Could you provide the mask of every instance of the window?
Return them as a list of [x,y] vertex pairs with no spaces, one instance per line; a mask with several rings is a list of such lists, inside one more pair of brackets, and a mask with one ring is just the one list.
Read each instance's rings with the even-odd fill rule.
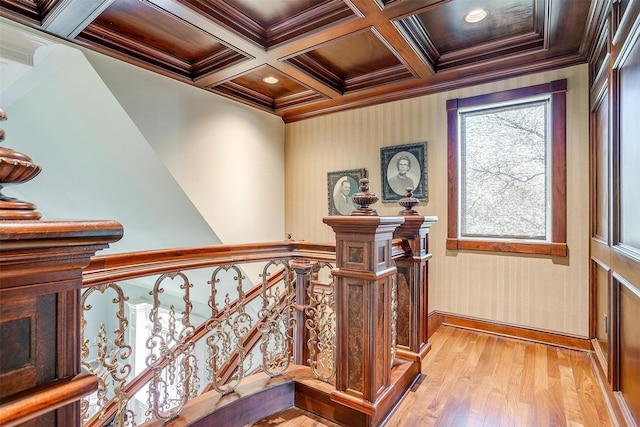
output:
[[448,126],[448,231],[447,248],[454,250],[473,250],[566,256],[566,186],[565,107],[566,79],[544,84],[474,97],[447,100]]

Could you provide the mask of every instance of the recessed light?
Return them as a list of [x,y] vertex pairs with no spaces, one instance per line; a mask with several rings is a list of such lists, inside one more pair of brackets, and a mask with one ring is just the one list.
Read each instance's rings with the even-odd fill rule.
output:
[[268,84],[274,84],[278,83],[279,80],[275,77],[271,76],[268,76],[263,78],[263,82],[267,83]]
[[476,23],[481,21],[487,17],[488,13],[486,10],[482,9],[474,9],[469,12],[465,15],[464,20],[469,23]]

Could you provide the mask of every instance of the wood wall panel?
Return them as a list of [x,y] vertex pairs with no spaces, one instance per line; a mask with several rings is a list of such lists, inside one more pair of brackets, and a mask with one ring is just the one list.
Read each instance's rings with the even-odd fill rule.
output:
[[638,137],[640,133],[640,98],[640,41],[640,36],[636,35],[636,39],[631,42],[627,52],[623,52],[624,58],[618,71],[619,79],[619,168],[620,216],[620,241],[626,245],[635,248],[640,255],[640,222],[638,218],[640,211],[640,167],[640,146]]
[[606,243],[608,242],[609,236],[609,163],[610,159],[609,154],[609,97],[606,91],[601,97],[595,110],[592,114],[593,118],[592,149],[592,166],[593,170],[592,181],[593,213],[592,236]]
[[627,406],[632,415],[636,420],[640,420],[640,335],[638,332],[638,322],[640,318],[640,290],[633,285],[622,280],[617,283],[619,287],[619,307],[620,311],[619,318],[619,380],[620,390]]
[[610,314],[610,270],[608,266],[592,261],[593,305],[592,309],[594,314],[592,336],[595,338],[596,354],[602,366],[604,372],[608,377],[608,365],[610,345],[610,333],[609,335],[611,321]]
[[[322,223],[322,217],[328,215],[327,172],[365,167],[368,174],[371,190],[381,196],[380,147],[427,141],[428,199],[416,208],[424,215],[435,215],[440,219],[430,230],[429,250],[434,256],[429,262],[429,312],[436,310],[495,321],[587,337],[589,333],[589,171],[589,97],[588,68],[587,64],[579,66],[524,76],[422,97],[343,112],[287,124],[285,128],[286,231],[295,239],[325,242],[334,241],[333,231]],[[547,257],[503,255],[468,251],[450,252],[446,250],[447,186],[447,163],[446,100],[455,97],[466,97],[543,83],[568,78],[567,105],[567,229],[569,255],[565,260]],[[396,204],[377,202],[372,206],[384,215],[396,215],[402,208]]]
[[[592,70],[603,68],[590,90],[592,110],[591,121],[591,222],[592,226],[591,255],[591,338],[601,369],[607,376],[607,392],[615,396],[614,409],[621,425],[636,426],[640,420],[640,336],[638,329],[640,314],[640,213],[640,145],[637,140],[640,133],[640,103],[637,98],[640,90],[640,3],[623,1],[609,3],[607,13],[603,18],[602,27],[611,31],[607,47],[610,57],[599,67],[599,55],[590,58]],[[610,332],[603,335],[602,315],[609,312]],[[603,350],[603,339],[608,339],[608,353]],[[605,287],[609,289],[607,299],[604,291]],[[608,238],[602,238],[606,229]]]

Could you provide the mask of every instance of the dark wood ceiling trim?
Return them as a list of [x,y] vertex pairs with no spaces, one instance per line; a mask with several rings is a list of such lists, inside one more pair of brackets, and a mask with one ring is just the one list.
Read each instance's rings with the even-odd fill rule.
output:
[[434,70],[436,69],[436,65],[440,57],[440,53],[431,39],[417,16],[411,16],[394,22],[394,24],[400,33],[402,34],[418,56],[430,69]]
[[240,85],[233,81],[229,80],[221,84],[205,87],[205,89],[236,101],[241,100],[242,103],[253,106],[272,113],[279,114],[286,110],[291,108],[300,107],[313,102],[330,98],[312,89],[305,90],[287,95],[274,98],[247,87]]
[[343,85],[343,92],[347,93],[359,90],[366,89],[387,83],[393,82],[397,82],[410,79],[414,79],[415,75],[402,64],[399,64],[394,66],[346,79]]
[[225,47],[225,48],[213,53],[212,54],[193,63],[191,67],[191,74],[193,79],[197,79],[207,74],[242,62],[249,59],[253,59],[231,49]]
[[434,0],[424,1],[402,0],[394,0],[385,6],[382,11],[386,19],[393,21],[405,18],[414,15],[420,14],[441,6],[453,0]]
[[135,65],[143,65],[139,62],[145,62],[164,71],[169,74],[179,76],[185,78],[192,79],[191,64],[186,60],[170,55],[165,52],[135,41],[131,39],[122,37],[119,33],[114,32],[104,26],[93,23],[77,36],[76,40],[86,43],[93,48],[99,47],[109,55],[121,58],[125,57],[133,60]]
[[[269,53],[281,60],[314,49],[330,40],[337,40],[336,33],[346,37],[354,34],[360,31],[376,29],[388,39],[386,28],[392,29],[396,28],[389,22],[389,14],[394,19],[399,15],[422,12],[452,0],[423,0],[419,1],[411,0],[404,0],[398,1],[398,7],[395,2],[391,9],[392,13],[386,14],[386,10],[380,10],[380,5],[370,0],[342,0],[349,4],[354,14],[354,19],[343,20],[330,27],[318,28],[315,32],[305,33],[305,37],[301,39],[293,39],[289,43],[273,47],[273,51]],[[398,43],[392,43],[395,47]],[[413,50],[409,45],[409,49]]]
[[42,10],[35,1],[29,0],[20,1],[16,0],[2,0],[0,3],[0,16],[6,17],[21,23],[28,25],[39,25],[43,18]]
[[551,70],[585,63],[585,57],[579,54],[568,55],[539,61],[528,61],[517,65],[492,68],[484,72],[471,72],[455,79],[447,75],[452,73],[446,72],[440,73],[437,80],[429,81],[406,82],[395,86],[393,91],[375,90],[368,92],[366,97],[346,95],[338,100],[321,101],[313,105],[313,109],[301,108],[292,110],[282,115],[283,122],[290,123],[336,112],[365,107],[453,90],[463,87],[481,84],[512,77]]
[[329,25],[341,22],[347,19],[356,17],[352,9],[342,0],[334,0],[325,4],[308,10],[300,14],[276,24],[267,29],[266,33],[267,37],[266,48],[270,48],[289,40],[297,36],[311,32]]
[[306,87],[323,94],[323,98],[336,98],[341,96],[342,94],[341,90],[327,84],[288,62],[270,61],[269,65],[297,81]]
[[272,112],[275,112],[275,102],[273,98],[251,89],[240,85],[232,81],[228,81],[214,87],[208,87],[208,89],[214,92],[225,94],[235,99],[240,98],[250,103]]
[[[273,58],[282,61],[293,56],[310,51],[332,41],[342,37],[348,37],[362,31],[369,30],[371,26],[366,19],[359,18],[357,19],[349,19],[341,21],[334,26],[327,28],[318,29],[312,33],[308,34],[303,38],[293,38],[290,42],[281,44],[272,48],[268,51],[268,55]],[[342,35],[336,38],[336,34]]]
[[263,48],[268,49],[302,34],[306,34],[317,29],[355,16],[352,10],[341,0],[334,0],[311,9],[283,21],[275,24],[268,28],[263,28],[258,22],[224,2],[211,3],[200,0],[175,0],[184,6],[205,14],[210,18],[218,22],[228,29],[241,34]]
[[277,113],[280,113],[288,108],[300,106],[312,102],[328,98],[312,90],[308,90],[302,92],[293,94],[286,96],[280,97],[275,100],[275,108]]
[[266,30],[258,23],[249,17],[224,2],[214,2],[202,0],[173,0],[177,3],[187,8],[205,15],[210,19],[222,25],[229,30],[239,33],[246,37],[257,45],[266,48],[267,40]]
[[437,63],[438,70],[446,69],[477,62],[483,60],[489,60],[515,53],[527,52],[538,49],[544,50],[544,38],[538,33],[534,32],[486,43],[481,45],[477,45],[467,49],[462,49],[441,55]]
[[334,73],[312,57],[306,53],[288,59],[285,61],[298,68],[312,77],[320,81],[334,90],[338,92],[343,93],[344,80],[339,76]]

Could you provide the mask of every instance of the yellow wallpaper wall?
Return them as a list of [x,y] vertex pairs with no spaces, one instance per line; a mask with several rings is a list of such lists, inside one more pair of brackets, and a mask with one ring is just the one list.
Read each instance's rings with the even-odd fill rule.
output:
[[[589,231],[588,152],[589,148],[588,71],[586,64],[442,93],[324,116],[286,125],[285,160],[285,231],[298,240],[329,242],[334,240],[333,231],[321,221],[328,213],[327,172],[350,169],[365,168],[371,181],[371,190],[381,196],[380,147],[426,141],[429,201],[416,208],[423,214],[439,216],[439,222],[433,226],[430,236],[430,249],[433,255],[429,268],[429,311],[437,310],[528,327],[584,336],[588,336],[588,301]],[[446,100],[476,95],[542,83],[563,78],[568,79],[567,102],[568,258],[558,258],[447,251],[445,246],[447,203],[447,165]],[[400,209],[399,205],[379,202],[372,206],[383,215],[395,215]]]

